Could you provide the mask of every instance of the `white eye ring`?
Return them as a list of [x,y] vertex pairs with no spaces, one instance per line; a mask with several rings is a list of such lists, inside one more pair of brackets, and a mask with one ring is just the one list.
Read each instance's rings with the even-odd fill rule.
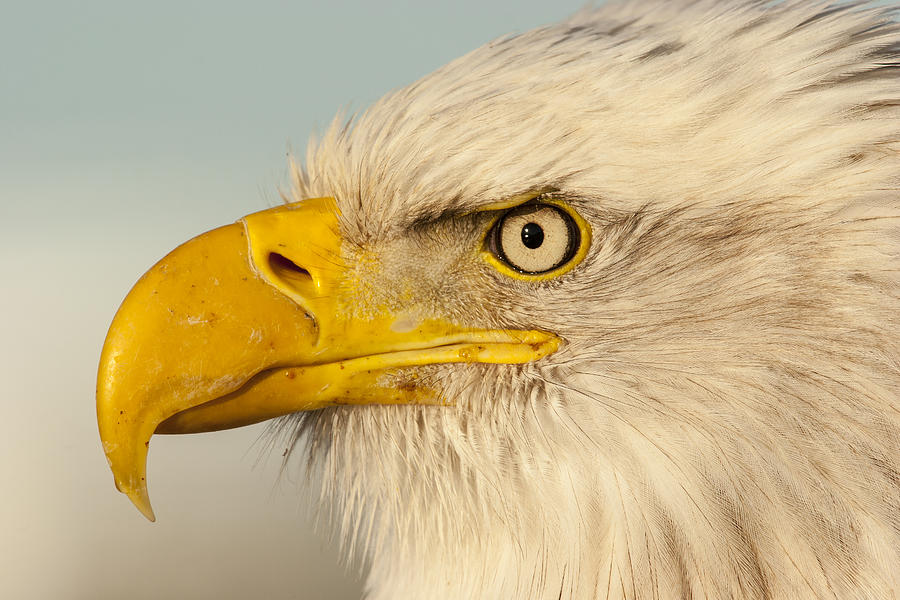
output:
[[519,206],[506,213],[497,223],[493,231],[492,244],[495,255],[513,269],[526,274],[539,274],[554,270],[570,260],[579,246],[579,230],[571,216],[556,205],[535,203]]

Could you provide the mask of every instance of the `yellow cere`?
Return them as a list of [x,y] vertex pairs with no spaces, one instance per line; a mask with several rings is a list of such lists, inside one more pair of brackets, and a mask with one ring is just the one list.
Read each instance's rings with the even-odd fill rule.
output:
[[[344,261],[336,202],[331,198],[317,198],[254,213],[236,223],[205,233],[177,248],[146,273],[126,297],[112,323],[105,342],[98,375],[97,414],[101,440],[118,488],[152,521],[153,515],[147,490],[146,461],[151,436],[158,433],[191,433],[243,426],[290,413],[346,404],[446,404],[440,392],[415,379],[414,367],[444,363],[528,363],[558,350],[560,339],[541,331],[476,329],[449,321],[440,315],[415,314],[383,307],[366,316],[348,314],[340,308],[359,301],[358,290],[344,284],[348,268]],[[393,385],[391,374],[404,372]]]

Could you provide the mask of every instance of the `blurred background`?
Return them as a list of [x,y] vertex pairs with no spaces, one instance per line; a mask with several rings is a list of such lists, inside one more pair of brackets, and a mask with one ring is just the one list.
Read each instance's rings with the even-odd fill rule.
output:
[[258,441],[263,425],[215,434],[153,438],[149,463],[150,490],[159,522],[150,525],[115,488],[101,449],[95,424],[94,385],[101,344],[118,304],[138,277],[164,254],[192,236],[279,203],[278,189],[288,187],[286,154],[292,148],[302,157],[310,131],[324,129],[339,108],[357,109],[495,37],[564,18],[582,5],[583,0],[427,3],[409,1],[343,2],[19,2],[0,1],[0,283],[0,486],[0,597],[21,599],[292,598],[358,599],[363,591],[357,565],[342,569],[334,542],[312,523],[309,509],[298,500],[303,483],[288,471],[279,482],[280,447],[267,457]]
[[23,599],[357,599],[363,591],[358,566],[341,567],[335,542],[311,520],[310,509],[298,499],[304,482],[289,472],[279,479],[281,447],[266,455],[258,441],[264,425],[206,435],[155,437],[150,449],[149,486],[159,522],[150,525],[115,489],[96,432],[94,396],[97,363],[106,330],[120,301],[141,274],[176,245],[197,234],[280,202],[278,190],[288,187],[286,155],[292,148],[302,157],[310,132],[324,129],[338,109],[361,109],[387,92],[500,35],[562,19],[579,8],[584,0],[459,0],[445,3],[387,0],[372,2],[234,2],[159,1],[0,2],[0,386],[0,597]]

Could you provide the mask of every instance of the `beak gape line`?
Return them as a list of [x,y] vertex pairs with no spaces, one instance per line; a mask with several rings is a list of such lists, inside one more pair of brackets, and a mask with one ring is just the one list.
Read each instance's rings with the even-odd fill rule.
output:
[[336,307],[351,300],[338,285],[344,271],[336,202],[330,198],[317,198],[254,213],[239,222],[210,231],[181,245],[149,270],[130,291],[115,316],[104,345],[98,374],[97,413],[101,440],[117,486],[149,520],[154,520],[147,489],[145,460],[153,433],[192,433],[244,426],[287,414],[341,404],[432,404],[446,402],[437,390],[415,385],[390,386],[384,375],[398,368],[453,362],[524,363],[542,358],[558,349],[561,340],[548,333],[526,330],[466,329],[435,314],[412,329],[392,327],[399,317],[386,308],[368,320],[343,318]]

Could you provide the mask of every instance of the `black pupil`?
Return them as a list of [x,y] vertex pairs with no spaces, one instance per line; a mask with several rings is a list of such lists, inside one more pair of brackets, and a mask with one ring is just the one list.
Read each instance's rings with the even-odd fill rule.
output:
[[527,224],[522,228],[521,237],[523,244],[530,249],[537,249],[542,245],[544,238],[544,232],[540,225],[532,222]]

